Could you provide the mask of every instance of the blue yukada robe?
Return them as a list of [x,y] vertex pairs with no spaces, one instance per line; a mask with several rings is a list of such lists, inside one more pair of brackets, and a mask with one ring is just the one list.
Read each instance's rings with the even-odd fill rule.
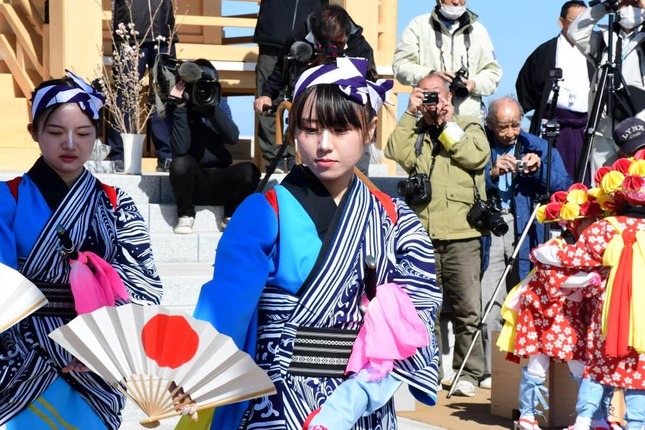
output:
[[[344,379],[337,377],[295,375],[289,370],[297,329],[304,327],[356,330],[362,326],[363,312],[358,305],[364,292],[365,256],[376,258],[377,285],[395,281],[409,294],[421,319],[426,323],[431,344],[406,360],[396,362],[392,376],[411,385],[414,394],[432,405],[436,398],[438,355],[432,322],[441,302],[441,294],[436,285],[432,244],[416,215],[401,201],[368,189],[365,184],[356,178],[338,206],[316,178],[306,168],[297,167],[268,195],[253,194],[238,208],[218,245],[213,279],[203,286],[195,312],[197,318],[208,320],[220,331],[231,336],[238,346],[248,352],[268,374],[276,386],[277,394],[238,404],[217,408],[211,429],[252,429],[299,430],[309,414],[321,406],[329,395]],[[393,400],[358,421],[353,429],[391,430],[397,428]]]
[[[56,234],[56,226],[60,224],[67,229],[76,250],[94,252],[112,265],[122,278],[133,302],[141,304],[159,304],[162,288],[153,259],[146,224],[131,198],[120,189],[104,186],[85,169],[69,190],[62,180],[41,158],[20,180],[15,197],[8,183],[0,182],[0,262],[16,269],[37,285],[59,286],[67,296],[71,296],[69,284],[70,265],[67,257],[59,253],[61,243]],[[7,423],[9,429],[15,428],[11,421],[20,421],[19,427],[39,429],[52,428],[118,429],[121,422],[121,411],[125,403],[123,394],[92,372],[73,372],[62,374],[60,370],[72,360],[71,355],[47,336],[50,332],[69,321],[71,317],[50,315],[56,310],[46,307],[0,334],[0,425]],[[68,398],[71,406],[51,404],[56,398]],[[79,398],[85,408],[79,409]]]

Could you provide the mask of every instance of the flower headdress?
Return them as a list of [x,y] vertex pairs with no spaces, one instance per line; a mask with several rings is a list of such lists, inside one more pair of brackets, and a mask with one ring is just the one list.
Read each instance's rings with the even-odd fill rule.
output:
[[575,228],[577,221],[584,218],[608,216],[611,212],[612,206],[607,204],[608,200],[600,188],[596,188],[588,189],[583,183],[575,183],[566,191],[558,191],[552,195],[548,204],[539,207],[536,216],[539,223],[552,222],[558,222],[560,226],[571,231]]
[[597,170],[594,178],[598,184],[603,193],[610,196],[618,203],[627,203],[637,205],[645,205],[645,159],[637,158],[624,158],[617,160],[611,167],[604,166]]

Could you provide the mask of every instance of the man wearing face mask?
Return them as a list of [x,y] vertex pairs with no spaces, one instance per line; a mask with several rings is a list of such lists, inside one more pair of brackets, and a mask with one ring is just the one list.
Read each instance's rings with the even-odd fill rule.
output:
[[[637,117],[645,120],[645,78],[643,71],[645,64],[645,50],[643,43],[645,36],[642,25],[645,21],[645,0],[618,0],[617,24],[615,28],[616,33],[613,38],[613,50],[616,67],[619,72],[615,77],[615,85],[618,95],[624,100],[630,100]],[[588,8],[571,23],[568,33],[578,48],[598,66],[608,63],[607,53],[608,33],[607,26],[598,25],[595,31],[596,24],[607,15],[612,3],[605,1]],[[599,167],[613,163],[617,158],[618,148],[611,136],[615,125],[630,115],[621,109],[614,109],[613,112],[603,112],[597,127],[590,159],[590,177],[594,178],[594,173]],[[590,107],[597,91],[602,68],[598,68],[595,76],[591,83],[592,91],[589,102]],[[626,85],[629,95],[622,88],[620,73]]]
[[502,77],[502,70],[495,58],[493,45],[486,29],[478,20],[478,16],[466,8],[466,0],[436,0],[436,6],[431,13],[418,16],[412,19],[403,32],[394,55],[393,64],[394,75],[399,82],[405,85],[413,85],[432,72],[439,74],[450,83],[451,90],[455,96],[453,101],[456,114],[474,116],[483,121],[482,106],[482,97],[493,95]]
[[541,44],[529,55],[518,75],[515,85],[518,100],[525,112],[534,111],[529,132],[534,135],[543,136],[544,126],[551,112],[554,94],[553,81],[550,77],[550,70],[557,68],[562,69],[562,78],[559,82],[559,91],[555,111],[555,119],[560,127],[556,146],[561,155],[567,171],[571,177],[575,177],[578,162],[584,143],[584,135],[587,122],[589,84],[597,66],[580,52],[568,35],[569,26],[587,7],[584,1],[576,0],[568,0],[561,6],[558,21],[561,31],[557,36]]

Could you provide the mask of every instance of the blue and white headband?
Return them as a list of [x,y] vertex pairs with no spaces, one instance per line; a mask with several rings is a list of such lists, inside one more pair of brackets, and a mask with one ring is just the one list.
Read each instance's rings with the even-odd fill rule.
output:
[[294,91],[294,99],[307,88],[315,85],[328,84],[338,85],[341,91],[351,100],[363,105],[370,103],[376,114],[384,103],[392,104],[387,99],[393,88],[393,81],[381,79],[374,83],[366,79],[368,64],[367,60],[362,58],[338,57],[335,64],[329,64],[313,67],[304,71],[297,80]]
[[32,102],[32,121],[43,111],[53,105],[71,103],[77,103],[82,111],[89,117],[95,120],[99,120],[99,112],[104,103],[104,96],[90,85],[70,71],[66,69],[66,73],[73,81],[75,86],[71,87],[66,85],[52,85],[41,88],[34,94]]

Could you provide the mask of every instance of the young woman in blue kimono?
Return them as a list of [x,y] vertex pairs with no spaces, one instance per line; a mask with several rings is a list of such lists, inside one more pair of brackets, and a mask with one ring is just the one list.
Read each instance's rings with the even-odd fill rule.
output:
[[69,321],[76,315],[74,298],[70,286],[70,256],[60,252],[61,244],[56,228],[61,225],[66,231],[72,246],[78,252],[92,252],[110,264],[123,281],[131,301],[140,304],[159,304],[163,292],[154,263],[146,224],[130,196],[120,189],[103,184],[84,168],[96,139],[103,96],[69,71],[66,78],[44,82],[34,92],[32,100],[32,121],[28,126],[29,132],[38,144],[42,155],[24,176],[0,184],[0,262],[16,269],[38,286],[50,302],[34,314],[0,334],[0,425],[5,424],[7,430],[62,428],[77,428],[87,430],[119,428],[125,399],[119,391],[93,373],[81,371],[81,366],[68,366],[74,358],[47,336],[50,332]]
[[[221,332],[231,336],[238,346],[250,354],[274,381],[277,394],[216,409],[210,429],[259,429],[296,430],[320,408],[320,419],[309,420],[310,428],[323,429],[392,430],[398,428],[392,396],[402,382],[408,383],[413,394],[425,403],[434,404],[436,398],[438,358],[432,323],[441,302],[441,294],[435,283],[433,247],[417,216],[401,201],[371,189],[355,175],[354,168],[375,133],[377,113],[392,85],[391,80],[373,84],[365,79],[368,64],[362,59],[339,58],[336,63],[310,68],[298,80],[289,119],[289,132],[302,158],[302,164],[295,168],[270,193],[250,195],[236,211],[218,245],[213,279],[202,287],[194,316],[209,321]],[[372,381],[347,376],[346,367],[358,330],[364,325],[366,308],[363,302],[368,277],[365,263],[368,256],[376,261],[375,285],[397,283],[409,298],[412,316],[420,323],[426,343],[405,359],[394,361],[390,371]],[[332,393],[342,393],[334,402],[328,402]]]

